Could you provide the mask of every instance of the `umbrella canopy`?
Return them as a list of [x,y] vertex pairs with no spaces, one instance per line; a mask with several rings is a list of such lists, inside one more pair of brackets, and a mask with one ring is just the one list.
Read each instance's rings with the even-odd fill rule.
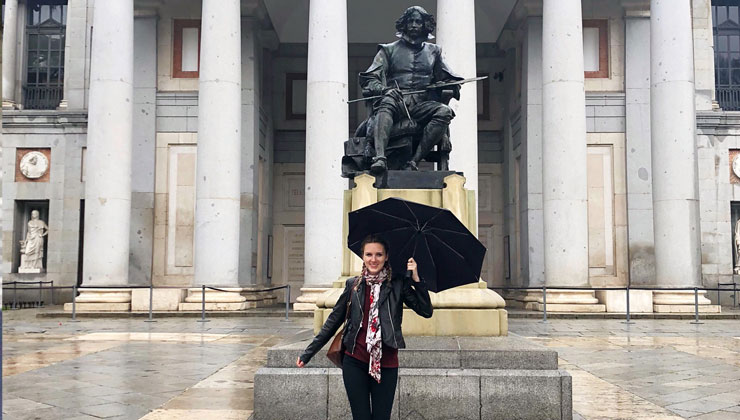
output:
[[374,234],[383,237],[388,243],[391,268],[396,273],[405,273],[407,260],[412,257],[417,261],[419,274],[427,283],[429,290],[436,292],[478,281],[486,249],[452,212],[448,210],[420,204],[396,198],[390,198],[349,213],[349,226],[348,247],[361,258],[361,243],[369,235]]

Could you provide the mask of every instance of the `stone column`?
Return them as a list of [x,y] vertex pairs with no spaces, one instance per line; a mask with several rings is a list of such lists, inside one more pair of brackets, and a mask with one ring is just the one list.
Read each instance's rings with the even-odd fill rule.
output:
[[628,228],[630,284],[634,286],[652,284],[655,277],[655,267],[652,195],[652,176],[650,134],[650,68],[645,64],[650,62],[650,28],[649,11],[640,9],[626,9],[625,18],[625,68],[626,126],[625,130],[626,142],[626,164]]
[[195,285],[238,286],[239,275],[240,190],[241,140],[241,21],[239,0],[204,0],[202,4],[201,47],[198,111],[198,136],[196,178],[195,245],[194,263],[195,271]]
[[60,109],[85,109],[85,95],[86,49],[88,30],[88,9],[87,0],[68,0],[66,30],[65,38],[63,98],[59,106]]
[[15,99],[17,56],[16,52],[17,42],[17,22],[18,0],[7,0],[5,3],[5,18],[3,31],[2,46],[2,108],[13,108],[16,104]]
[[347,105],[348,87],[347,0],[311,0],[309,18],[307,88],[306,125],[305,210],[305,246],[304,285],[294,307],[298,310],[312,310],[315,306],[316,296],[326,290],[342,274],[342,256],[346,241],[342,234],[343,192],[347,187],[346,181],[340,177],[341,167],[342,145],[348,134],[348,109]]
[[[437,44],[441,46],[443,56],[452,69],[461,76],[467,78],[477,77],[476,60],[475,9],[474,0],[437,0]],[[463,172],[467,181],[465,187],[469,190],[475,191],[477,203],[478,187],[478,139],[477,116],[477,89],[475,83],[469,83],[462,86],[459,101],[453,99],[450,104],[456,114],[450,126],[450,137],[453,147],[450,157],[450,169]],[[473,226],[475,233],[478,226]]]
[[[656,282],[657,287],[684,287],[701,286],[701,236],[699,214],[698,177],[697,163],[693,46],[690,0],[651,0],[651,120],[654,227]],[[693,310],[693,293],[655,292],[654,297],[654,310],[659,312],[670,311]],[[701,303],[708,304],[708,300],[702,296]]]
[[[588,286],[587,162],[584,75],[581,0],[544,0],[543,5],[543,177],[544,253],[545,281],[548,286]],[[563,292],[551,295],[548,301],[551,310],[604,311],[603,305],[592,305],[598,302],[591,292]]]
[[[95,40],[92,45],[92,57],[90,78],[87,147],[85,158],[85,214],[83,264],[83,286],[121,286],[129,284],[129,232],[131,213],[131,185],[133,106],[133,51],[134,41],[133,0],[119,0],[95,8],[93,25],[97,28]],[[87,304],[88,308],[78,305],[77,309],[110,310],[127,310],[130,306],[130,290],[112,289],[88,290],[83,291],[76,302]]]

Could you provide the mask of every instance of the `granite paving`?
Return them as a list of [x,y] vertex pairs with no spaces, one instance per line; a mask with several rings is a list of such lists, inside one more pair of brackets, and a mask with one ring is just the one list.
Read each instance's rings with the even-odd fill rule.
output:
[[[138,318],[81,318],[79,322],[70,322],[70,318],[37,318],[35,308],[3,312],[3,419],[144,419],[148,420],[191,419],[249,419],[253,413],[253,380],[255,371],[266,363],[267,349],[275,345],[297,342],[311,338],[312,319],[294,318],[287,322],[277,317],[214,318],[203,324],[192,318],[160,318],[152,324]],[[559,351],[559,366],[573,375],[573,397],[574,419],[740,419],[740,320],[705,320],[703,324],[695,325],[686,320],[643,319],[629,325],[612,319],[553,319],[543,324],[538,319],[509,319],[510,332]]]

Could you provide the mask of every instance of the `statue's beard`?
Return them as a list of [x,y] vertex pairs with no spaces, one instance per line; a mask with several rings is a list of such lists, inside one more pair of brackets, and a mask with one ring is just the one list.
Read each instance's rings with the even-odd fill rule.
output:
[[402,33],[402,37],[405,41],[414,45],[419,45],[423,42],[428,38],[428,34],[424,31],[420,31],[417,36],[413,37],[407,32]]

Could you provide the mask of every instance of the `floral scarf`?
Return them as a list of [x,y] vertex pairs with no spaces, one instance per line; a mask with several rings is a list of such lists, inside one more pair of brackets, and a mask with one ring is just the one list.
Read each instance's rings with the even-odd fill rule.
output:
[[381,378],[381,367],[380,363],[382,356],[382,349],[381,328],[379,316],[378,300],[380,292],[381,284],[389,278],[389,270],[386,265],[378,274],[374,275],[369,274],[367,268],[363,266],[362,276],[370,287],[370,304],[366,340],[366,347],[370,357],[368,374],[380,384]]

